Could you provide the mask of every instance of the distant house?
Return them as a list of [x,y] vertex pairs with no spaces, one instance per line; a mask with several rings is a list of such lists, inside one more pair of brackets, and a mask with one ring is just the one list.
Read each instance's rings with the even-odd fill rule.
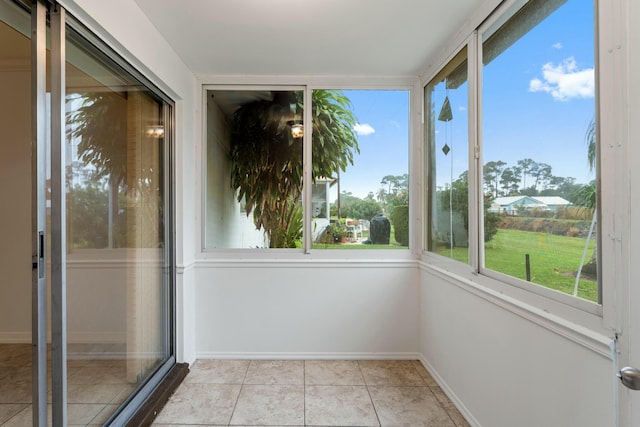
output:
[[493,200],[491,205],[488,211],[495,213],[504,213],[508,215],[518,215],[521,210],[523,209],[527,211],[534,209],[548,210],[555,212],[560,208],[569,206],[571,203],[561,197],[555,196],[538,196],[534,197],[521,195],[519,196],[499,197]]
[[563,198],[558,196],[537,196],[533,198],[539,201],[547,206],[551,211],[556,212],[560,208],[564,208],[570,206],[572,203]]

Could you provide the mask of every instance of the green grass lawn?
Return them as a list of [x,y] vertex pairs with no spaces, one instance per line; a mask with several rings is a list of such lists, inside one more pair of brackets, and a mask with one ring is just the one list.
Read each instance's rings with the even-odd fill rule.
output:
[[[485,244],[485,264],[486,268],[526,280],[525,254],[530,254],[531,281],[546,287],[558,290],[572,295],[575,282],[575,276],[584,248],[585,238],[559,236],[550,234],[506,229],[500,229],[494,238]],[[593,301],[597,301],[597,282],[582,278],[579,283],[578,296],[585,299]],[[467,263],[467,248],[453,248],[453,258]],[[595,248],[595,242],[591,240],[585,263],[589,260]],[[450,251],[447,247],[437,252],[450,257]]]
[[[346,250],[351,249],[408,249],[408,246],[401,246],[395,239],[394,229],[392,225],[390,233],[390,243],[387,245],[375,244],[377,245],[370,244],[356,243],[334,244],[316,243],[314,242],[312,246],[313,249],[342,249]],[[365,231],[362,237],[362,241],[366,240],[369,236],[369,232]]]

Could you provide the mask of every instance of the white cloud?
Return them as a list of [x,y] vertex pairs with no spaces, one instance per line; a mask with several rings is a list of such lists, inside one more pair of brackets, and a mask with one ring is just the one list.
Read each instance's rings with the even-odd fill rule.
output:
[[594,79],[594,68],[579,70],[576,62],[573,57],[569,57],[560,64],[555,65],[550,62],[543,65],[542,69],[543,79],[535,78],[530,81],[529,92],[546,92],[552,95],[553,99],[559,101],[566,101],[573,98],[590,98],[594,97],[595,84]]
[[400,124],[396,121],[395,120],[391,120],[390,123],[394,127],[399,129],[400,128]]
[[356,134],[362,136],[366,136],[375,133],[375,129],[370,125],[366,123],[364,124],[359,124],[359,123],[354,126],[354,130]]
[[555,49],[561,49],[563,48],[563,44],[560,42],[558,42],[554,44],[551,46]]
[[467,108],[464,106],[459,106],[458,109],[460,111],[467,111]]

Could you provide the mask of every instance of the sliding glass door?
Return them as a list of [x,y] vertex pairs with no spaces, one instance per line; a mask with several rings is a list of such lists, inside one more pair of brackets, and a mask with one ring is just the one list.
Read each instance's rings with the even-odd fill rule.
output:
[[6,280],[0,281],[0,425],[52,425],[125,424],[175,363],[174,336],[173,207],[171,185],[171,100],[56,4],[0,0],[0,121],[3,131],[0,141],[0,194],[4,207],[0,211],[0,267]]
[[2,0],[0,4],[0,120],[0,196],[3,206],[0,212],[0,269],[4,277],[0,281],[0,424],[13,419],[15,424],[47,425],[47,408],[46,271],[46,164],[46,122],[47,96],[45,91],[46,75],[46,8],[39,4],[33,5],[32,12],[16,3]]
[[91,404],[95,421],[104,422],[125,402],[133,396],[173,354],[170,335],[171,245],[168,134],[170,105],[125,69],[99,50],[74,27],[68,25],[66,38],[65,135],[66,175],[67,309],[68,405]]

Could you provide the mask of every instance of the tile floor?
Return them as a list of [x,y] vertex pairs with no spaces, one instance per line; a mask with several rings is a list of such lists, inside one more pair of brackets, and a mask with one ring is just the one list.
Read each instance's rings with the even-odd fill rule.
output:
[[[134,386],[126,381],[126,360],[92,359],[68,360],[68,426],[100,426],[134,390]],[[32,418],[31,349],[30,344],[1,344],[0,349],[0,427],[32,427]],[[70,348],[70,351],[80,350],[84,351],[93,349]],[[49,404],[49,425],[51,425],[51,405]],[[51,402],[50,385],[48,400]]]
[[403,426],[464,427],[469,425],[424,368],[419,361],[320,361],[316,360],[298,361],[198,360],[184,381],[155,420],[154,426],[161,427],[188,425],[275,426]]

